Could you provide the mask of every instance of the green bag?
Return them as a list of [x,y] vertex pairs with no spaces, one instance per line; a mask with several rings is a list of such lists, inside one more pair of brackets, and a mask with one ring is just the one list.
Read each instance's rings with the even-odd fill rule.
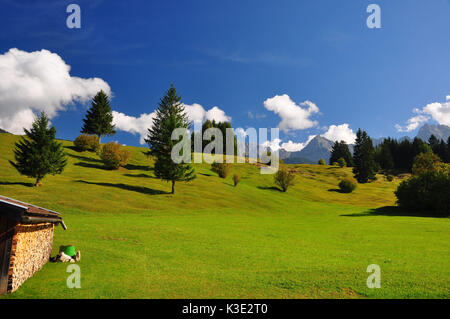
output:
[[69,245],[64,247],[64,253],[69,256],[72,257],[76,256],[75,255],[75,246],[71,245]]

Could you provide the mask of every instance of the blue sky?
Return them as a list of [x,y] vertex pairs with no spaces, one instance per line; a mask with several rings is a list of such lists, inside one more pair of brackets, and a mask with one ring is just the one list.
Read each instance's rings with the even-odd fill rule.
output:
[[[320,111],[312,113],[309,119],[317,124],[305,129],[292,128],[280,133],[282,142],[304,143],[310,135],[325,133],[331,125],[347,124],[354,132],[360,127],[367,130],[372,137],[415,135],[418,131],[399,132],[395,125],[405,126],[410,118],[422,115],[431,123],[447,124],[448,118],[446,98],[450,93],[450,0],[346,1],[241,1],[190,0],[183,1],[29,1],[0,0],[0,54],[6,54],[12,47],[28,53],[45,49],[56,54],[71,67],[70,75],[86,79],[96,77],[107,83],[113,92],[112,110],[137,119],[142,113],[151,114],[170,83],[174,83],[185,105],[200,104],[207,111],[216,106],[231,118],[232,127],[276,127],[282,120],[279,115],[265,107],[264,101],[284,93],[300,108],[308,108],[301,102],[312,101]],[[58,130],[58,138],[73,139],[78,135],[87,106],[76,99],[53,114],[52,122]],[[81,6],[81,29],[68,29],[66,25],[66,6],[75,2]],[[368,29],[366,8],[371,2],[381,6],[382,29]],[[117,140],[128,145],[139,145],[140,136],[122,130],[108,140]],[[7,88],[0,86],[0,93],[8,95]],[[424,108],[434,102],[438,103],[437,107]]]

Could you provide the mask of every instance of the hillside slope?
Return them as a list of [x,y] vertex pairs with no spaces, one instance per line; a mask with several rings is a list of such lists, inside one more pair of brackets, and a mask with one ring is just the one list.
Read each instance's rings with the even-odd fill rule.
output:
[[[198,178],[190,183],[177,183],[175,196],[170,194],[170,185],[153,177],[152,160],[143,155],[144,148],[127,147],[133,155],[130,164],[117,171],[104,170],[96,154],[86,152],[80,153],[73,150],[71,142],[63,141],[70,162],[63,174],[44,178],[42,188],[30,187],[34,180],[19,175],[7,161],[12,159],[13,144],[19,137],[0,133],[0,194],[61,212],[68,227],[67,232],[59,228],[55,232],[54,255],[61,244],[73,244],[82,251],[82,289],[71,290],[66,287],[66,264],[48,264],[9,298],[306,298],[423,297],[442,298],[449,297],[450,262],[448,257],[450,233],[449,219],[403,216],[395,209],[394,190],[399,181],[390,183],[381,178],[372,184],[360,185],[353,194],[341,194],[335,190],[340,178],[351,174],[351,169],[313,165],[289,165],[290,169],[296,171],[296,185],[283,193],[273,188],[273,176],[259,174],[258,167],[247,164],[235,165],[232,170],[242,176],[242,182],[235,188],[230,178],[225,180],[217,177],[207,164],[195,165]],[[383,289],[367,289],[365,268],[372,263],[380,264],[383,274]]]

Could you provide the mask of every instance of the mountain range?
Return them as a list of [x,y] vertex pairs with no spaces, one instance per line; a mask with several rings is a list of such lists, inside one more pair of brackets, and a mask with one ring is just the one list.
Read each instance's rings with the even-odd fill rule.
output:
[[[327,163],[329,159],[334,142],[319,135],[316,135],[301,151],[293,152],[289,152],[283,149],[279,149],[279,156],[286,164],[316,164],[322,157]],[[431,135],[435,135],[439,139],[443,139],[445,142],[450,136],[450,127],[445,125],[436,125],[424,124],[419,130],[417,137],[427,142]],[[375,147],[383,142],[384,138],[372,138],[372,141]],[[405,139],[411,140],[406,136],[397,140],[401,141]],[[350,151],[353,152],[353,146],[352,143],[349,147]]]

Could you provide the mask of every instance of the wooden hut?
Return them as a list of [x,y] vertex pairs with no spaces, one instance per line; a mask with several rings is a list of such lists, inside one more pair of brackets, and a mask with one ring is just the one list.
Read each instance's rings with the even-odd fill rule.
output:
[[59,213],[6,197],[0,196],[0,295],[17,290],[21,284],[42,268],[49,260],[52,251],[54,227],[60,223],[64,229],[67,229]]

